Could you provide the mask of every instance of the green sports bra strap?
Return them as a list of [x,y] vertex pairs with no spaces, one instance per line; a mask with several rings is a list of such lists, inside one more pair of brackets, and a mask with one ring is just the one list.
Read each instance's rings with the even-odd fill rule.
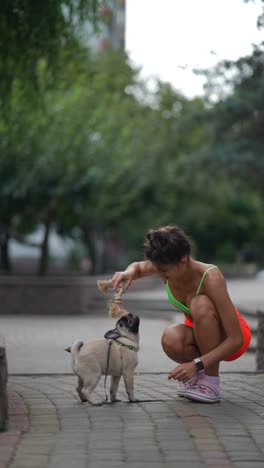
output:
[[203,274],[199,284],[196,292],[196,296],[198,295],[203,284],[204,279],[208,271],[210,271],[210,270],[218,267],[215,265],[214,265],[210,267],[205,270]]

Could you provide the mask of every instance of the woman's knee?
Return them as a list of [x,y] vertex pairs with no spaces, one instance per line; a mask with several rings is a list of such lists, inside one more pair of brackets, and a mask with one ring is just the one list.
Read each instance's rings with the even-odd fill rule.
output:
[[216,309],[213,303],[208,296],[204,295],[198,295],[200,296],[196,296],[191,300],[190,307],[191,313],[193,321],[200,322],[198,321],[203,321],[204,319],[208,320],[210,318],[217,318],[218,317]]
[[162,335],[161,342],[163,349],[166,354],[173,359],[177,358],[176,357],[180,358],[184,353],[184,336],[182,328],[182,325],[171,325],[167,328],[166,328]]

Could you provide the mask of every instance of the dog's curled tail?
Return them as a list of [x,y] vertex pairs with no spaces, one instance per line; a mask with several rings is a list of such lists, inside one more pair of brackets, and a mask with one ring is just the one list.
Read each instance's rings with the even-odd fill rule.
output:
[[70,347],[66,348],[65,347],[65,351],[72,353],[72,354],[74,358],[79,352],[84,343],[80,340],[76,340]]

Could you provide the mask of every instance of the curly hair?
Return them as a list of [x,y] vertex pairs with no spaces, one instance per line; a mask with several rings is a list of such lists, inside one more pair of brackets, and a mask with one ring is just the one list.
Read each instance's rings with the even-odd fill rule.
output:
[[147,259],[155,263],[168,264],[175,263],[179,263],[184,256],[189,256],[191,251],[191,241],[182,229],[175,225],[173,226],[168,225],[157,229],[151,229],[146,233],[144,245],[144,252],[146,259]]

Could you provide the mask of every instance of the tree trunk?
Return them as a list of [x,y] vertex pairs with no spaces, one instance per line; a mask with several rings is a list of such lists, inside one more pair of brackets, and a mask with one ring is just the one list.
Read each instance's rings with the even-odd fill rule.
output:
[[105,247],[105,242],[103,234],[99,231],[96,231],[94,235],[94,242],[96,254],[95,265],[94,269],[96,275],[104,274],[105,272],[105,257],[104,253]]
[[86,225],[83,229],[83,239],[88,251],[90,259],[92,264],[91,273],[96,275],[100,274],[104,274],[105,270],[105,241],[104,236],[100,230],[95,231],[91,231]]
[[48,266],[49,256],[49,236],[52,224],[51,218],[49,216],[44,225],[44,236],[43,241],[41,247],[41,253],[38,270],[38,276],[42,276],[46,275]]
[[85,225],[82,229],[83,235],[83,240],[87,248],[88,254],[91,261],[91,274],[95,274],[96,256],[96,249],[95,244],[93,239],[93,235],[91,233],[90,229],[86,226]]
[[10,273],[11,271],[11,264],[9,254],[9,235],[8,230],[9,229],[5,228],[0,231],[0,269],[6,273]]

